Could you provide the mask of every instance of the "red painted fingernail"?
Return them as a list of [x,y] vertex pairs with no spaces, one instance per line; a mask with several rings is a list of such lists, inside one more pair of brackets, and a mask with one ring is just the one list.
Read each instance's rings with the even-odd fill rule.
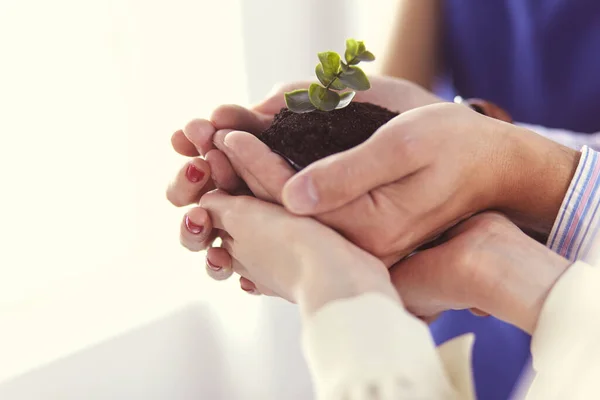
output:
[[214,271],[218,271],[222,269],[222,267],[221,266],[217,266],[212,263],[207,257],[206,259],[206,263],[209,268]]
[[204,178],[205,174],[204,172],[200,170],[193,164],[189,164],[189,165],[186,171],[186,175],[189,181],[193,183],[196,183],[200,181]]
[[254,290],[256,289],[250,288],[244,288],[243,286],[241,287],[246,293],[254,295],[258,293]]
[[185,225],[188,231],[194,234],[200,234],[203,230],[203,226],[193,223],[186,214],[185,219]]

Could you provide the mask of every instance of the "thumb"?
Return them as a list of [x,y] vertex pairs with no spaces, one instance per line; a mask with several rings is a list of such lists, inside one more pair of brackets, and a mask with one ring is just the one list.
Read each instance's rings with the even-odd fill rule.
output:
[[378,187],[404,178],[412,174],[425,164],[425,160],[419,156],[416,147],[418,143],[418,136],[410,124],[404,123],[403,117],[399,116],[382,126],[365,142],[349,150],[329,156],[310,165],[290,179],[283,188],[282,197],[284,206],[293,213],[304,215],[312,215],[330,211],[346,204]]

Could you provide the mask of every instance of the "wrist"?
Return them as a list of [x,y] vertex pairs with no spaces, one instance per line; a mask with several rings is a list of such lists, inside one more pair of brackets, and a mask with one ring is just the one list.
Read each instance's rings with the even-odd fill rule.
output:
[[498,192],[500,197],[498,207],[502,211],[514,222],[525,231],[545,241],[550,233],[566,193],[577,168],[581,153],[577,151],[561,145],[528,130],[513,125],[507,134],[506,141],[509,145],[506,157],[512,161],[506,163],[503,173],[501,188]]
[[478,306],[484,311],[496,317],[514,325],[531,334],[535,329],[542,308],[548,295],[555,284],[570,265],[569,261],[561,257],[544,246],[528,238],[521,237],[518,241],[511,243],[511,252],[489,252],[484,259],[484,263],[489,266],[494,265],[495,273],[484,298],[480,299]]
[[297,286],[295,298],[304,316],[310,316],[328,303],[337,300],[355,297],[365,293],[378,292],[389,296],[395,300],[400,301],[397,293],[390,280],[388,271],[380,261],[374,258],[367,263],[362,263],[360,258],[349,259],[344,263],[310,263],[304,271],[302,278]]

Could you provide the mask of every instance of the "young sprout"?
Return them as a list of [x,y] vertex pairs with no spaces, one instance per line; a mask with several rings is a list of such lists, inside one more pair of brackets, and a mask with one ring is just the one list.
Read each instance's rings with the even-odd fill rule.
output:
[[[348,38],[343,62],[340,55],[332,51],[322,52],[318,54],[320,62],[316,67],[315,72],[318,79],[322,85],[315,83],[311,84],[309,89],[301,89],[285,93],[285,99],[288,109],[297,113],[311,112],[315,110],[330,111],[345,107],[351,102],[355,95],[355,91],[363,91],[370,88],[369,80],[363,71],[356,65],[363,61],[372,61],[376,58],[371,52],[367,51],[363,42]],[[348,88],[352,90],[339,93],[337,92]]]

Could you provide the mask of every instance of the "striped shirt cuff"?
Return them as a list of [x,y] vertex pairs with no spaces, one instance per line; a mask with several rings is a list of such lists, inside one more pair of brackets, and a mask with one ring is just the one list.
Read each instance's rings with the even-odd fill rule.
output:
[[585,259],[590,250],[591,245],[600,227],[600,214],[599,210],[600,200],[600,158],[598,153],[584,145],[579,164],[562,204],[547,244],[550,249],[572,261],[576,260]]

